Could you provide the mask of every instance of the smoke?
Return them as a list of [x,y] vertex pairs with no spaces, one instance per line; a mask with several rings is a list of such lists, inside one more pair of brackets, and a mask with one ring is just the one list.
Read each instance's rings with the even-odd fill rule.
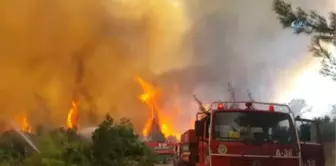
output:
[[[287,90],[288,85],[295,77],[301,71],[309,67],[307,62],[311,61],[312,57],[307,51],[307,46],[310,41],[308,37],[293,35],[292,31],[283,29],[276,18],[275,14],[272,10],[272,1],[268,0],[246,1],[242,0],[228,1],[212,0],[208,1],[196,0],[191,0],[186,2],[188,3],[188,11],[191,22],[191,29],[188,33],[188,40],[185,42],[192,47],[192,59],[187,68],[167,72],[161,75],[160,83],[164,87],[172,87],[169,85],[178,84],[182,95],[179,97],[186,103],[180,107],[184,115],[175,116],[173,125],[181,121],[188,121],[182,125],[190,127],[189,121],[184,119],[193,119],[197,110],[196,104],[192,104],[192,93],[197,94],[205,103],[209,103],[215,100],[230,100],[228,93],[228,81],[232,84],[236,90],[236,97],[239,101],[247,99],[246,89],[250,89],[255,100],[268,101],[276,100],[277,95]],[[329,7],[336,4],[330,0],[319,1],[309,0],[293,1],[287,0],[287,2],[293,3],[294,8],[300,6],[308,10],[314,10],[327,16],[328,12],[334,10]],[[170,106],[174,102],[165,102],[168,111]],[[173,90],[168,88],[166,94]]]
[[[245,88],[251,89],[256,98],[264,100],[271,97],[274,92],[272,88],[278,80],[276,79],[279,72],[294,65],[302,58],[307,55],[307,45],[309,41],[307,37],[293,35],[291,31],[282,29],[272,9],[272,1],[262,0],[248,2],[240,0],[236,1],[219,1],[213,0],[208,2],[198,1],[189,1],[190,5],[189,14],[192,21],[192,27],[189,33],[190,40],[193,49],[192,66],[184,70],[178,70],[174,72],[165,73],[165,77],[178,77],[177,81],[184,83],[186,87],[191,87],[209,85],[210,89],[216,89],[217,86],[224,94],[227,90],[227,84],[230,80],[238,91],[239,98],[246,98]],[[300,3],[296,1],[295,5],[306,7],[309,6],[318,11],[325,6],[325,2],[307,1]],[[189,88],[180,88],[183,89],[191,89]]]
[[[184,49],[180,47],[179,41],[182,35],[187,29],[187,21],[181,7],[169,0],[154,1],[150,0],[117,0],[113,1],[99,0],[94,1],[90,0],[55,1],[34,0],[27,2],[20,0],[0,1],[0,56],[0,73],[2,77],[0,84],[0,116],[7,118],[13,118],[19,114],[28,116],[32,124],[48,124],[56,126],[64,126],[66,121],[66,115],[70,107],[73,96],[82,96],[87,94],[89,99],[80,103],[83,111],[87,110],[91,101],[95,107],[94,113],[100,117],[109,112],[119,117],[126,116],[141,122],[146,120],[143,108],[139,107],[140,103],[135,103],[140,91],[134,80],[135,75],[139,75],[150,78],[153,70],[157,71],[164,70],[177,66],[181,66],[184,62],[179,53]],[[80,118],[85,119],[85,113],[80,113]]]

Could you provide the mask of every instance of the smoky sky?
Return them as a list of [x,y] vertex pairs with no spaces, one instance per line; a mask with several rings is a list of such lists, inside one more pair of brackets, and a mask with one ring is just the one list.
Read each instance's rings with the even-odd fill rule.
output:
[[[137,75],[145,77],[150,74],[150,66],[148,62],[166,58],[164,54],[173,48],[172,41],[176,44],[176,39],[182,33],[184,20],[182,15],[168,0],[152,1],[137,0],[127,1],[122,0],[112,1],[101,0],[93,1],[89,0],[57,1],[34,0],[27,2],[20,0],[0,1],[0,74],[3,79],[0,84],[0,117],[8,119],[14,119],[18,117],[17,124],[26,116],[33,126],[37,124],[47,124],[51,126],[64,126],[72,100],[79,100],[79,118],[83,127],[90,111],[94,112],[101,120],[106,113],[111,113],[114,117],[125,116],[131,118],[134,123],[142,125],[147,118],[143,112],[147,109],[139,100],[138,96],[142,93],[140,87],[136,83],[134,79]],[[163,12],[176,13],[174,17]],[[170,24],[170,27],[164,27],[163,24]],[[159,38],[163,42],[156,42]],[[170,54],[172,58],[176,54]],[[139,105],[144,107],[138,108]]]
[[[283,29],[276,18],[276,14],[272,10],[272,0],[257,0],[253,1],[237,0],[210,0],[206,1],[198,0],[190,0],[186,2],[187,14],[190,21],[190,28],[185,35],[184,45],[190,47],[191,53],[188,66],[181,68],[167,71],[159,75],[156,79],[157,85],[162,87],[166,98],[162,102],[165,108],[167,114],[174,117],[172,124],[176,124],[174,127],[181,132],[193,126],[192,122],[198,109],[196,103],[193,101],[192,94],[196,94],[203,102],[204,104],[208,104],[216,100],[231,100],[230,96],[228,92],[228,81],[234,87],[236,95],[236,100],[247,100],[247,88],[252,93],[252,97],[256,100],[263,101],[274,101],[276,96],[283,91],[287,91],[288,84],[291,84],[300,71],[310,68],[306,62],[313,58],[308,52],[309,37],[301,35],[294,35],[292,29]],[[300,6],[304,9],[309,10],[315,10],[325,16],[332,10],[332,6],[335,6],[335,2],[328,0],[319,1],[311,0],[288,0],[287,2],[293,3],[294,8]],[[179,102],[179,113],[175,113],[173,105],[178,98]],[[174,90],[173,85],[178,85],[179,96],[175,96]]]
[[[188,14],[192,21],[191,29],[186,36],[192,48],[192,59],[189,67],[184,69],[178,69],[174,71],[169,71],[161,75],[162,84],[176,82],[181,86],[180,90],[190,93],[196,92],[198,87],[202,86],[209,91],[211,91],[210,95],[198,94],[204,98],[215,98],[210,96],[217,96],[223,98],[227,92],[227,86],[228,82],[232,83],[236,90],[237,98],[246,99],[246,89],[250,89],[253,95],[256,99],[270,101],[276,91],[275,84],[280,81],[277,77],[280,72],[292,66],[300,63],[300,59],[310,55],[307,54],[307,48],[309,41],[309,37],[294,35],[291,30],[283,29],[277,20],[275,14],[272,10],[272,1],[268,0],[244,1],[242,0],[230,1],[209,0],[211,1],[187,1]],[[310,0],[308,1],[286,1],[294,4],[293,7],[301,6],[305,9],[310,10],[322,11],[322,14],[326,14],[325,10],[327,1],[318,1]],[[283,81],[285,82],[292,78],[291,75],[286,75]]]

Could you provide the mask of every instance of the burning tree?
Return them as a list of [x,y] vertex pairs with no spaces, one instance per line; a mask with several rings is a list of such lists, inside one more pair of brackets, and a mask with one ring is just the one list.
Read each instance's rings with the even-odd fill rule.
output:
[[72,101],[72,106],[69,111],[67,117],[67,127],[70,129],[77,128],[78,118],[78,107],[75,101]]
[[151,110],[151,116],[147,121],[145,127],[142,132],[143,136],[144,136],[153,140],[161,141],[165,140],[165,138],[162,132],[161,126],[160,124],[160,120],[157,103],[156,104],[155,97],[157,96],[157,92],[155,88],[148,83],[143,80],[144,79],[138,78],[137,79],[137,80],[141,86],[144,92],[140,97],[141,101],[142,101],[148,105]]
[[94,113],[95,108],[96,110],[96,106],[94,102],[92,97],[86,88],[83,83],[84,73],[84,67],[83,56],[94,49],[94,44],[93,47],[91,42],[88,46],[84,46],[83,48],[79,50],[75,57],[74,61],[75,61],[77,69],[75,75],[75,88],[72,94],[72,99],[71,106],[68,112],[67,119],[67,127],[71,129],[73,128],[77,128],[78,127],[79,119],[79,108],[80,100],[83,99],[82,101],[88,103],[89,107],[89,108],[87,116],[89,120],[88,120],[89,125],[96,125],[97,121],[96,115]]
[[136,79],[142,88],[142,90],[145,92],[138,98],[148,106],[151,111],[151,117],[148,119],[142,132],[142,135],[152,140],[160,141],[167,140],[165,139],[169,136],[175,135],[173,136],[178,136],[178,133],[173,131],[171,127],[168,123],[167,121],[160,111],[161,110],[157,102],[158,94],[158,89],[149,83],[145,81],[142,78],[138,77]]

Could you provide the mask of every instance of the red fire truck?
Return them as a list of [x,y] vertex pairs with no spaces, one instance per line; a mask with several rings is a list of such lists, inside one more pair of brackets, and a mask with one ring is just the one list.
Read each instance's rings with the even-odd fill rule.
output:
[[190,129],[182,134],[180,139],[180,143],[177,144],[176,149],[176,157],[177,161],[175,161],[175,165],[178,166],[187,166],[191,165],[191,161],[190,157],[195,156],[197,155],[195,154],[190,154],[193,153],[197,153],[197,149],[198,147],[196,134],[194,129]]
[[208,111],[200,104],[201,110],[196,116],[195,129],[189,130],[182,134],[178,154],[177,166],[286,166],[324,166],[324,152],[322,143],[319,132],[318,123],[310,120],[302,119],[293,115],[287,105],[273,103],[251,102],[232,102],[218,101],[212,103]]
[[175,152],[175,143],[167,142],[151,141],[149,141],[145,143],[148,147],[152,149],[157,156],[157,164],[171,164],[174,162]]

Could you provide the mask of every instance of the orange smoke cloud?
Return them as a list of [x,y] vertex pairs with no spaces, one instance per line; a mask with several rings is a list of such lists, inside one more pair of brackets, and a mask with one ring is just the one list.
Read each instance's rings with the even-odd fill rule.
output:
[[[69,106],[72,102],[73,90],[80,86],[90,97],[95,106],[93,112],[100,117],[107,113],[111,113],[117,118],[123,116],[129,117],[136,126],[142,124],[146,117],[131,107],[137,103],[135,98],[136,94],[134,90],[137,86],[133,81],[134,74],[139,73],[147,76],[155,72],[160,72],[185,65],[186,61],[181,54],[181,40],[188,26],[182,0],[118,0],[114,1],[90,0],[56,1],[32,0],[28,2],[22,0],[0,1],[0,20],[1,24],[0,35],[0,74],[4,79],[0,83],[0,117],[13,118],[18,114],[25,113],[29,119],[33,119],[31,125],[44,124],[55,126],[66,126]],[[78,113],[82,115],[78,121],[85,124],[87,114],[91,109],[88,103],[79,102]],[[81,61],[81,72],[78,72],[78,61]],[[38,100],[34,97],[37,93],[42,99]],[[80,83],[75,82],[80,77]],[[126,90],[124,85],[130,85]],[[27,110],[20,112],[14,110]]]

